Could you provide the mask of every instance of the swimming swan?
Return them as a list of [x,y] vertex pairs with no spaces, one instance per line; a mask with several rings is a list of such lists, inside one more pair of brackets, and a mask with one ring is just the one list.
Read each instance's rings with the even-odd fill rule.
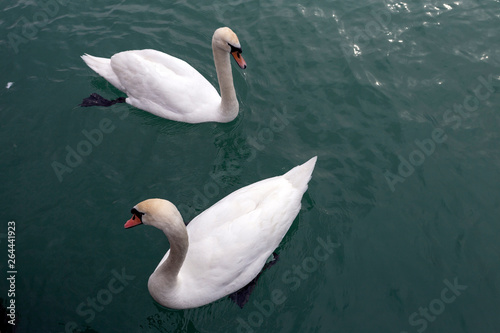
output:
[[161,117],[177,121],[190,123],[213,122],[228,122],[234,120],[238,114],[239,108],[234,86],[229,55],[230,53],[242,69],[246,68],[246,63],[241,55],[242,51],[238,38],[231,29],[224,27],[216,30],[213,35],[212,42],[213,55],[221,94],[197,71],[184,61],[164,53],[151,49],[120,52],[114,55],[110,59],[96,57],[86,54],[81,57],[87,65],[117,88],[127,94],[127,98],[122,98],[112,101],[107,100],[96,94],[92,94],[89,98],[84,99],[81,106],[109,106],[116,103],[124,102]]
[[198,307],[212,302],[241,289],[254,279],[265,265],[267,260],[280,243],[300,210],[302,197],[307,188],[317,157],[313,157],[307,162],[292,169],[283,175],[262,180],[242,188],[228,195],[193,219],[186,227],[178,210],[171,202],[161,199],[148,199],[134,206],[131,211],[134,216],[124,224],[126,229],[141,224],[151,225],[163,231],[168,239],[170,248],[150,277],[148,283],[149,292],[158,303],[168,308],[183,309]]

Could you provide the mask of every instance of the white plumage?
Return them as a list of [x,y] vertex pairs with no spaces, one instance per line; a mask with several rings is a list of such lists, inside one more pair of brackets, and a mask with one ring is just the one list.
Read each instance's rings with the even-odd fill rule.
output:
[[167,119],[191,123],[196,123],[212,121],[217,122],[227,122],[232,120],[237,116],[239,108],[233,83],[229,54],[232,54],[240,67],[245,68],[246,64],[241,55],[241,47],[236,35],[230,28],[220,28],[215,31],[212,40],[212,45],[214,60],[221,91],[221,97],[213,86],[202,75],[186,62],[182,60],[156,50],[136,50],[121,52],[114,55],[109,59],[97,57],[86,54],[81,57],[88,66],[120,90],[127,94],[126,102],[138,108]]
[[141,202],[133,208],[133,216],[124,227],[131,227],[142,223],[152,225],[164,231],[169,240],[171,246],[149,279],[148,287],[151,294],[157,302],[167,307],[181,309],[202,306],[234,292],[245,286],[259,274],[269,257],[278,246],[300,210],[302,197],[308,186],[316,161],[316,156],[302,165],[295,167],[284,175],[266,179],[242,188],[230,194],[200,214],[185,227],[180,214],[173,204],[163,199],[151,199]]

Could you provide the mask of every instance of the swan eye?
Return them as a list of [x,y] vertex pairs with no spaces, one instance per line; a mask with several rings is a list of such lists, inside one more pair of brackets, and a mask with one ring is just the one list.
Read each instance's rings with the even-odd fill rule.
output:
[[241,47],[236,47],[228,43],[228,44],[230,47],[231,48],[230,53],[238,52],[236,53],[240,54],[242,53],[242,51]]
[[142,222],[142,216],[145,214],[140,212],[137,209],[133,208],[132,208],[131,212],[133,215],[138,217],[141,222]]

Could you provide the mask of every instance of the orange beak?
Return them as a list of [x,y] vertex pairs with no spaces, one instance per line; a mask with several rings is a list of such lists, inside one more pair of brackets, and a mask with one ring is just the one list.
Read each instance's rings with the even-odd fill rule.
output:
[[230,52],[241,69],[245,69],[247,66],[245,61],[242,56],[240,51],[239,51]]
[[125,223],[124,228],[129,228],[142,224],[141,220],[134,214],[131,219],[130,219]]

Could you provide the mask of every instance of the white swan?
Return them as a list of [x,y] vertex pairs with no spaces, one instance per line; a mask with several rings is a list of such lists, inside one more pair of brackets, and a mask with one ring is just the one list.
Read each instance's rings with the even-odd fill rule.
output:
[[176,207],[168,201],[160,199],[148,199],[134,206],[132,210],[133,217],[125,223],[125,229],[141,224],[151,225],[163,231],[169,240],[170,248],[150,277],[148,283],[149,292],[158,303],[166,307],[177,309],[193,308],[207,304],[241,289],[254,279],[259,273],[272,253],[276,249],[300,210],[302,197],[308,186],[317,158],[313,157],[307,162],[294,168],[283,175],[266,179],[242,188],[230,194],[194,218],[186,227],[180,214]]
[[[109,59],[96,57],[86,54],[81,57],[88,66],[128,96],[124,101],[138,108],[167,119],[189,123],[214,122],[230,122],[238,115],[239,107],[234,87],[229,54],[231,54],[242,69],[246,68],[246,64],[241,54],[241,46],[236,35],[231,29],[225,27],[215,30],[212,40],[213,55],[221,94],[197,71],[184,61],[159,51],[147,49],[121,52],[114,55]],[[101,105],[107,106],[124,100],[109,101],[103,99],[107,104],[97,104],[93,98],[99,95],[91,95],[93,104],[84,105],[86,100],[81,106]]]

